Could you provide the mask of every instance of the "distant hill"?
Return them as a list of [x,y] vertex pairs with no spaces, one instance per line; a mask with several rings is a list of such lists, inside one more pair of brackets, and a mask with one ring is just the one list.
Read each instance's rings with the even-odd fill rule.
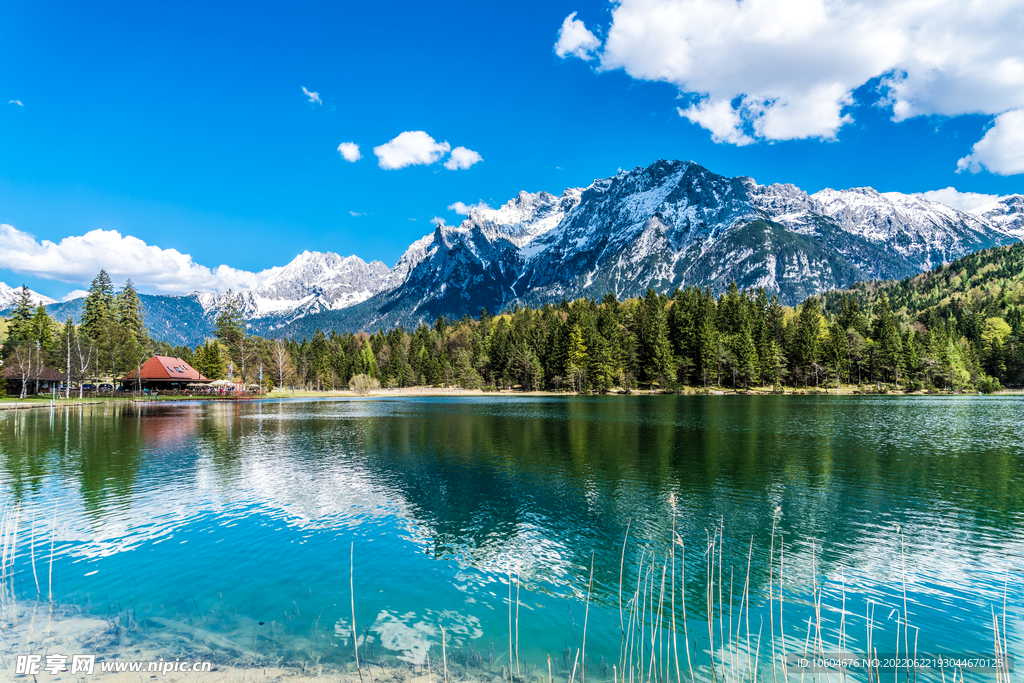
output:
[[[194,347],[213,335],[212,315],[205,309],[196,295],[174,296],[139,294],[143,307],[144,321],[154,339],[176,345],[182,344]],[[66,302],[52,304],[46,307],[51,316],[62,322],[71,316],[77,323],[81,319],[84,297]]]
[[1011,245],[983,250],[963,257],[929,271],[897,281],[871,281],[858,283],[846,290],[824,293],[822,297],[826,311],[837,311],[843,297],[850,296],[866,311],[871,311],[881,295],[887,296],[894,311],[906,321],[943,320],[954,321],[966,336],[971,337],[982,320],[992,317],[1004,318],[1019,340],[1024,328],[1024,242]]

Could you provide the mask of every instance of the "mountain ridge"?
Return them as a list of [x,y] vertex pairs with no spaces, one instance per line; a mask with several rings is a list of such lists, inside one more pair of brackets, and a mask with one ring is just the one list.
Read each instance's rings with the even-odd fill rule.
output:
[[[475,205],[457,227],[440,222],[433,232],[412,243],[392,268],[354,256],[304,251],[285,266],[274,268],[258,287],[238,294],[240,304],[252,332],[273,336],[305,334],[316,328],[352,329],[413,325],[443,315],[458,317],[513,305],[538,305],[566,298],[638,295],[651,286],[662,291],[685,285],[708,286],[719,292],[734,280],[742,287],[763,287],[786,303],[869,279],[902,279],[979,250],[1024,238],[1024,196],[1012,195],[966,213],[920,196],[862,188],[807,193],[792,184],[759,185],[748,176],[724,177],[692,161],[660,160],[559,194],[522,192],[498,208]],[[152,303],[166,315],[177,305],[192,323],[186,336],[192,344],[203,331],[199,317],[211,323],[223,294],[190,294]],[[73,308],[70,303],[49,305],[56,310]]]

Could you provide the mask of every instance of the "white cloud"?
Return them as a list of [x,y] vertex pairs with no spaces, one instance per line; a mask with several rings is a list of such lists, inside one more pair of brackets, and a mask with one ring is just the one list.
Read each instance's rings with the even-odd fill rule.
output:
[[361,217],[367,215],[364,211],[363,213],[352,211],[350,210],[349,212],[352,217]]
[[601,70],[622,69],[635,79],[672,83],[692,104],[679,112],[711,131],[717,141],[744,145],[751,139],[778,140],[835,137],[842,126],[852,121],[848,107],[854,103],[853,91],[872,81],[882,84],[869,94],[869,102],[889,109],[895,121],[922,115],[999,114],[1024,107],[1024,0],[989,0],[969,5],[929,0],[626,0],[614,3],[604,45],[568,41],[569,28],[587,30],[571,15],[560,28],[556,51],[560,56],[599,57]]
[[362,158],[359,146],[353,142],[342,142],[337,148],[337,150],[342,157],[349,162],[355,162]]
[[430,223],[436,226],[443,225],[445,224],[445,220],[443,218],[435,216],[436,217],[434,217],[430,219]]
[[315,103],[323,105],[318,92],[314,92],[310,91],[304,86],[302,86],[302,92],[307,96],[310,103]]
[[469,149],[465,147],[460,146],[453,149],[449,159],[444,163],[444,167],[449,170],[461,170],[470,168],[473,164],[484,161],[478,152]]
[[997,116],[992,127],[988,129],[982,139],[975,143],[970,154],[959,160],[957,164],[958,173],[967,170],[974,174],[984,169],[999,175],[1011,175],[1024,173],[1024,109],[1016,109]]
[[489,210],[490,208],[487,204],[481,201],[476,204],[468,205],[460,201],[458,201],[446,207],[448,210],[460,215],[468,215],[472,210],[477,209]]
[[937,202],[958,210],[966,212],[978,207],[997,201],[1001,196],[971,192],[960,192],[951,186],[943,189],[928,191],[915,194],[929,200]]
[[277,269],[271,269],[255,273],[222,265],[212,269],[194,262],[190,255],[148,244],[138,238],[111,230],[94,230],[80,236],[69,236],[57,243],[47,240],[37,241],[32,235],[3,223],[0,227],[0,268],[31,276],[73,283],[89,283],[101,269],[105,269],[115,281],[131,278],[136,285],[160,293],[185,293],[191,291],[224,291],[230,288],[241,290],[254,288]]
[[593,53],[601,44],[600,40],[590,31],[586,27],[582,21],[575,19],[577,12],[572,12],[564,21],[559,31],[554,49],[557,56],[565,58],[571,55],[588,61],[594,57]]
[[710,131],[715,142],[725,142],[742,146],[755,142],[752,138],[742,132],[742,122],[739,114],[728,101],[718,101],[708,98],[686,109],[677,108],[678,113],[682,116]]
[[62,302],[65,302],[80,298],[87,296],[89,292],[86,290],[80,289],[76,289],[71,291],[64,295],[61,299]]
[[374,153],[378,158],[380,167],[387,170],[393,170],[402,168],[412,165],[428,165],[439,161],[451,148],[448,142],[437,142],[424,131],[407,131],[401,133],[397,137],[382,145],[374,148]]
[[11,99],[13,100],[9,100],[8,104],[15,104],[20,107],[24,106],[21,100],[19,99]]

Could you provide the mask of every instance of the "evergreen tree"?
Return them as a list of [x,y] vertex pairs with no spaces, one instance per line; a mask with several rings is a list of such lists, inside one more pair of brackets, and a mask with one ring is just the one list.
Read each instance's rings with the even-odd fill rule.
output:
[[30,340],[33,336],[33,322],[34,310],[29,289],[24,285],[18,289],[12,312],[7,325],[7,338],[4,343],[3,358],[9,357],[20,343]]
[[819,336],[821,329],[822,314],[819,300],[815,297],[809,297],[801,306],[797,322],[796,335],[794,342],[793,360],[798,371],[802,373],[805,383],[809,376],[816,374],[814,366],[819,362]]
[[881,369],[893,382],[898,384],[903,354],[902,339],[888,297],[882,296],[876,305],[873,329],[873,337],[877,346],[877,357]]
[[195,361],[195,369],[208,379],[215,380],[223,379],[226,375],[227,365],[223,357],[220,346],[216,340],[208,340],[202,345],[198,346],[194,355]]
[[648,384],[660,383],[664,384],[674,381],[672,352],[669,340],[668,329],[664,303],[652,288],[648,288],[639,312],[638,329],[638,360],[640,368],[640,380]]
[[566,369],[574,390],[578,392],[582,391],[585,385],[586,377],[586,369],[589,363],[588,349],[585,345],[581,327],[577,324],[572,326],[569,339],[568,356]]
[[237,296],[229,289],[220,302],[218,315],[215,321],[215,336],[224,344],[228,351],[229,358],[237,369],[243,385],[247,382],[248,372],[255,357],[256,348],[246,329],[245,322]]
[[52,356],[56,343],[56,326],[53,320],[48,314],[44,305],[38,305],[34,311],[31,321],[30,335],[28,341],[33,344],[41,351],[43,362],[48,364],[52,360]]
[[143,319],[143,308],[142,303],[130,279],[128,278],[116,296],[115,303],[116,318],[120,327],[141,344],[145,344],[146,338],[146,330]]
[[708,388],[712,379],[718,380],[719,354],[719,339],[717,323],[717,308],[714,299],[708,289],[699,294],[700,298],[697,313],[697,370],[704,388]]
[[370,343],[364,342],[360,350],[357,370],[357,374],[364,374],[373,378],[379,378],[380,372],[376,358]]
[[101,270],[99,274],[93,279],[84,302],[80,331],[95,340],[99,340],[106,331],[106,326],[114,320],[114,290],[110,279],[105,270]]

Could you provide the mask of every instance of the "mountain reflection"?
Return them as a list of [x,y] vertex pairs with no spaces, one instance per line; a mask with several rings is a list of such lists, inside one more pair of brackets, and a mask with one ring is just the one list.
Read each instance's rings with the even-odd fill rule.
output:
[[255,507],[300,529],[354,530],[374,519],[399,519],[404,535],[429,556],[498,577],[518,572],[529,587],[542,592],[585,592],[592,556],[597,602],[615,602],[626,527],[631,537],[625,574],[629,578],[642,546],[665,555],[673,523],[670,495],[677,501],[674,524],[687,546],[687,575],[700,586],[707,533],[721,523],[725,531],[725,566],[745,567],[752,552],[751,590],[765,592],[774,509],[781,508],[776,542],[785,537],[789,582],[810,584],[810,572],[892,577],[901,556],[942,585],[968,579],[962,567],[980,557],[994,571],[1021,556],[1024,513],[1024,452],[1016,436],[1020,399],[955,400],[810,397],[661,397],[529,398],[182,404],[27,412],[0,417],[2,492],[45,520],[59,498],[61,539],[78,556],[108,555],[165,538],[206,514],[245,515]]

